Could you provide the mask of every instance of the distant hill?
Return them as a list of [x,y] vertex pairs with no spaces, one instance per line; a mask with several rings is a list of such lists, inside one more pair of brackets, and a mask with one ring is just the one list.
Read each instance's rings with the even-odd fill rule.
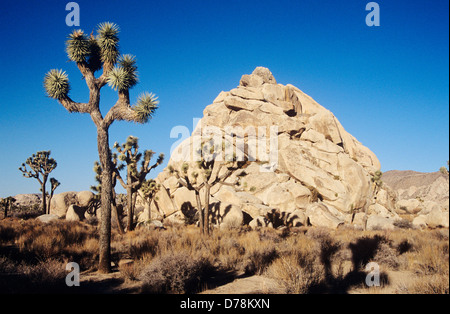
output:
[[409,170],[405,171],[395,170],[384,172],[381,180],[395,190],[398,194],[399,199],[420,199],[424,201],[433,201],[448,209],[449,205],[449,176],[439,172],[426,173],[413,171]]

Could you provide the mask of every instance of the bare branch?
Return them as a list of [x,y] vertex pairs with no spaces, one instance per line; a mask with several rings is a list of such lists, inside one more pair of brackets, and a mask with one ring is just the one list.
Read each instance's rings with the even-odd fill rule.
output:
[[91,106],[87,103],[81,103],[75,102],[68,96],[64,97],[66,98],[59,99],[59,101],[70,113],[74,112],[83,113],[90,113],[91,111]]

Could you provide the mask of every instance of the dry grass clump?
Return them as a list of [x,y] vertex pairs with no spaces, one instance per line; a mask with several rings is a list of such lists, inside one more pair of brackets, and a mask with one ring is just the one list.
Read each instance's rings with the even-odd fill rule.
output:
[[205,276],[212,267],[208,259],[201,257],[193,257],[187,252],[181,252],[163,255],[151,261],[149,265],[145,267],[140,276],[142,283],[142,292],[147,293],[192,293],[197,292],[201,288],[200,284],[205,280]]
[[280,281],[286,289],[286,293],[293,294],[305,294],[311,292],[311,290],[325,280],[325,272],[320,262],[320,252],[317,243],[313,240],[304,237],[297,241],[291,241],[293,245],[292,250],[284,249],[279,256],[268,268],[266,274],[270,277],[274,278]]

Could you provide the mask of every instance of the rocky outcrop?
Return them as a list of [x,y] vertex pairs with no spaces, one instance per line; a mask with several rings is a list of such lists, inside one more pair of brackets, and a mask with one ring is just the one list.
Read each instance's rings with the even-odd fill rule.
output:
[[[211,194],[212,221],[218,225],[234,225],[249,224],[256,227],[264,226],[297,225],[308,224],[333,228],[353,221],[352,217],[357,213],[376,215],[394,221],[398,218],[393,206],[394,202],[392,191],[376,187],[371,179],[380,166],[377,156],[345,130],[334,115],[296,87],[277,83],[271,72],[267,68],[258,67],[252,74],[242,76],[238,87],[229,91],[220,93],[211,105],[206,107],[202,118],[190,138],[185,139],[173,152],[167,168],[159,174],[156,180],[161,184],[162,188],[151,208],[152,216],[161,214],[166,217],[185,212],[187,208],[196,209],[195,194],[180,185],[170,172],[169,167],[180,169],[181,165],[187,162],[193,170],[197,162],[192,158],[204,140],[213,140],[216,147],[222,147],[225,159],[229,148],[235,157],[245,161],[241,169],[245,171],[239,186],[219,185],[212,187]],[[227,183],[236,182],[236,172],[227,179]]]
[[41,195],[39,194],[19,194],[15,196],[14,197],[16,206],[22,206],[26,207],[39,206],[41,205]]
[[61,218],[66,216],[71,205],[75,205],[77,210],[72,209],[69,213],[70,213],[70,220],[76,220],[75,215],[76,215],[83,219],[85,213],[81,213],[82,210],[86,211],[87,208],[94,198],[94,194],[89,191],[83,191],[79,192],[65,192],[54,195],[51,201],[50,208],[50,214],[54,214]]

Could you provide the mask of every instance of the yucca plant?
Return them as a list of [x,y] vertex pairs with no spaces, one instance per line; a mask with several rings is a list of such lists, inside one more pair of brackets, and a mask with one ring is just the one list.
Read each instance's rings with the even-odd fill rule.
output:
[[[44,77],[44,87],[48,96],[57,100],[70,112],[89,113],[97,128],[97,141],[101,170],[101,212],[99,272],[110,272],[111,221],[112,181],[113,167],[111,161],[111,155],[109,147],[109,128],[114,121],[131,121],[139,123],[145,123],[149,121],[157,108],[158,100],[153,94],[147,93],[140,97],[135,105],[131,105],[129,91],[138,81],[136,61],[135,57],[130,55],[120,55],[119,48],[119,28],[115,23],[106,22],[98,25],[95,34],[88,36],[81,30],[75,30],[68,37],[66,44],[66,52],[69,60],[75,62],[89,89],[89,99],[87,103],[76,102],[69,97],[70,86],[67,74],[61,70],[51,70]],[[118,100],[104,116],[101,112],[100,107],[100,90],[107,84],[118,92]],[[98,71],[102,71],[101,75],[94,75]]]
[[[211,230],[210,225],[210,189],[217,184],[235,186],[239,186],[241,178],[247,174],[242,170],[237,174],[235,182],[230,183],[224,181],[228,178],[236,171],[246,167],[246,160],[238,161],[235,154],[232,156],[225,156],[224,162],[222,159],[222,151],[218,148],[225,146],[225,142],[216,145],[213,140],[210,139],[201,143],[201,148],[196,152],[198,161],[192,164],[185,162],[181,164],[180,169],[176,169],[171,165],[168,166],[169,171],[178,179],[178,183],[195,193],[201,233],[204,235],[209,235]],[[204,203],[202,204],[200,193],[204,188]],[[225,172],[220,172],[225,167]]]
[[[116,142],[113,147],[118,151],[118,159],[125,163],[122,167],[126,167],[126,182],[122,177],[120,173],[120,168],[116,168],[115,173],[120,183],[127,192],[127,208],[128,222],[127,231],[133,230],[134,226],[133,220],[134,214],[134,209],[136,201],[137,193],[144,183],[148,174],[153,169],[160,165],[164,159],[164,154],[161,153],[154,164],[150,166],[150,162],[155,153],[151,150],[145,150],[143,154],[139,152],[138,138],[133,136],[129,136],[124,144],[121,145]],[[141,164],[138,170],[138,164],[141,160]]]
[[[19,169],[22,173],[24,177],[29,178],[35,178],[39,183],[41,185],[40,190],[42,193],[42,205],[41,207],[43,214],[50,213],[50,202],[47,208],[47,202],[46,185],[48,178],[49,174],[57,167],[57,163],[54,159],[50,157],[51,151],[39,151],[30,157],[23,163]],[[59,186],[59,182],[55,179],[51,177],[51,190],[52,196],[55,189]]]
[[0,199],[0,207],[3,207],[4,213],[4,219],[7,218],[8,213],[8,209],[10,212],[13,208],[14,204],[16,201],[16,199],[10,196],[2,199]]
[[142,186],[139,192],[140,192],[143,197],[144,201],[148,204],[149,208],[149,218],[151,221],[151,205],[153,201],[154,203],[159,212],[160,210],[158,204],[158,197],[155,195],[160,191],[161,187],[161,184],[157,183],[155,179],[148,179],[150,180],[145,180],[142,184]]

